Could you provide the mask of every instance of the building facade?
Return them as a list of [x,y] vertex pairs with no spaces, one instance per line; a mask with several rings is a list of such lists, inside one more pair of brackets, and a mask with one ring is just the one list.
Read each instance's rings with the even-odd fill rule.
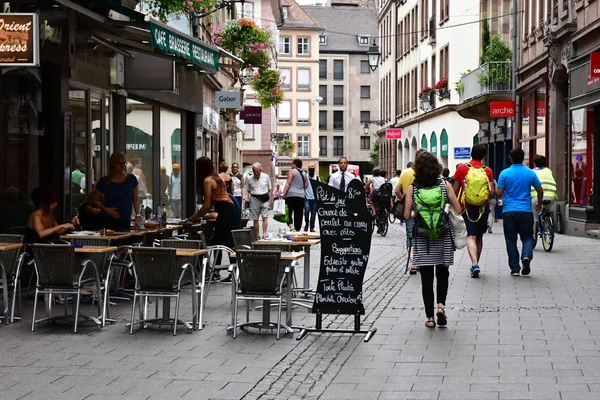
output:
[[[302,159],[305,168],[311,164],[319,165],[318,140],[318,115],[319,105],[318,101],[319,33],[324,29],[293,0],[282,0],[282,24],[279,28],[278,49],[277,55],[278,63],[278,68],[282,76],[284,95],[284,101],[278,106],[277,119],[277,151],[275,157],[276,172],[278,177],[286,177],[294,158]],[[293,143],[293,151],[288,147]]]
[[370,156],[375,141],[374,130],[370,130],[365,134],[364,129],[365,122],[370,129],[375,126],[369,122],[378,118],[378,104],[379,100],[378,77],[376,72],[371,71],[366,54],[377,33],[376,14],[371,8],[361,7],[356,3],[333,3],[329,6],[303,6],[304,10],[324,28],[319,39],[319,56],[318,95],[322,100],[318,107],[318,114],[320,174],[324,178],[330,174],[329,165],[337,163],[341,156],[347,156],[351,164],[359,166],[361,175],[371,173],[372,167]]
[[[473,20],[472,9],[479,9],[479,1],[469,0],[458,2],[427,0],[410,0],[397,5],[395,33],[396,69],[395,96],[394,127],[402,129],[402,139],[397,141],[396,154],[396,166],[401,169],[405,168],[407,163],[414,160],[414,154],[418,148],[425,148],[438,157],[442,165],[454,171],[456,164],[463,161],[463,155],[472,144],[478,130],[477,122],[462,118],[455,110],[460,97],[451,83],[457,81],[461,73],[477,64],[479,55],[478,42],[479,30],[477,24],[468,24]],[[385,77],[380,75],[380,80],[385,86],[386,82]],[[380,137],[385,136],[385,131],[381,131]]]

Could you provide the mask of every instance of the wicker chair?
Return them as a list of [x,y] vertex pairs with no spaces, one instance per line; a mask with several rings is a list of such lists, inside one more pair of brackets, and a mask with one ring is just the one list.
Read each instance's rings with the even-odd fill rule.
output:
[[233,238],[234,248],[235,250],[242,249],[251,249],[253,243],[257,240],[256,235],[253,229],[240,229],[236,230],[232,230],[231,233]]
[[285,282],[285,274],[283,279],[279,280],[280,251],[248,250],[240,250],[236,252],[237,265],[232,268],[234,286],[233,291],[232,307],[233,319],[232,323],[233,327],[233,337],[237,338],[237,324],[238,304],[240,300],[248,301],[246,317],[246,322],[249,322],[249,301],[254,300],[278,301],[277,333],[277,339],[280,339],[281,319],[281,315],[283,300],[283,286]]
[[[21,271],[23,267],[26,255],[21,249],[15,249],[13,250],[0,252],[0,269],[1,275],[0,288],[3,290],[4,312],[2,316],[5,320],[6,324],[14,322],[15,316],[15,305],[17,302],[17,294],[18,296],[18,303],[17,308],[19,316],[21,312],[21,298],[20,294],[21,288]],[[23,235],[0,234],[0,243],[5,243],[18,244],[23,243]],[[9,301],[9,290],[12,289],[12,296]]]
[[[185,264],[192,264],[194,268],[196,280],[195,285],[198,292],[199,312],[199,328],[202,329],[204,324],[203,317],[205,302],[204,292],[207,278],[207,264],[206,259],[203,255],[198,257],[179,257],[177,262],[182,262]],[[194,249],[196,250],[205,248],[203,243],[201,241],[193,240],[185,240],[170,239],[161,241],[161,247],[166,248]],[[192,283],[187,281],[181,283]]]
[[[191,274],[190,281],[195,281],[193,265],[189,264],[180,265],[177,261],[175,248],[134,247],[133,252],[133,267],[136,283],[133,300],[130,328],[130,334],[133,334],[134,324],[154,322],[173,325],[173,335],[176,335],[178,322],[181,287],[182,282],[186,274]],[[165,298],[176,297],[176,303],[174,319],[165,320],[161,319],[146,319],[147,307],[144,307],[143,319],[135,322],[135,305],[138,297],[161,297]],[[194,292],[192,303],[193,325],[196,326],[197,316],[197,298]],[[189,323],[182,322],[187,328],[190,333],[193,328]]]
[[[291,243],[289,244],[282,244],[260,243],[252,243],[252,250],[272,250],[282,252],[292,252],[292,247]],[[279,282],[282,278],[285,270],[290,267],[293,261],[280,260],[280,274],[278,278]],[[294,272],[293,282],[296,287],[296,278]]]
[[163,237],[163,233],[158,231],[149,231],[144,234],[143,239],[141,243],[141,247],[153,247],[157,245],[162,238]]
[[[103,299],[102,326],[105,326],[109,310],[109,299],[110,281],[112,273],[112,262],[115,258],[107,253],[88,253],[80,255],[76,254],[76,261],[79,262],[87,259],[92,260],[97,267],[100,279],[102,293],[99,299]],[[80,237],[68,239],[73,243],[78,243],[84,246],[102,246],[107,247],[111,245],[112,241],[110,237]],[[89,270],[83,278],[85,280],[93,279],[93,271]],[[98,301],[99,293],[94,292],[94,301]],[[109,320],[109,322],[114,323],[114,320]],[[88,289],[95,290],[92,287]]]
[[[83,278],[86,274],[87,268],[92,268],[95,272],[96,292],[101,294],[100,284],[100,280],[97,267],[93,261],[87,260],[81,263],[81,270],[76,273],[75,269],[76,265],[74,248],[72,245],[34,244],[32,248],[37,276],[36,292],[35,294],[31,332],[35,331],[35,324],[45,320],[65,317],[53,317],[50,315],[46,318],[36,320],[36,313],[38,297],[39,294],[46,294],[51,295],[55,293],[72,294],[77,295],[76,301],[74,305],[74,333],[76,333],[79,319],[79,310],[81,294],[83,287]],[[96,318],[90,317],[85,318],[93,320],[99,327],[103,327],[101,321]],[[101,302],[98,302],[98,315],[102,315]],[[65,312],[67,308],[67,303],[65,300]]]

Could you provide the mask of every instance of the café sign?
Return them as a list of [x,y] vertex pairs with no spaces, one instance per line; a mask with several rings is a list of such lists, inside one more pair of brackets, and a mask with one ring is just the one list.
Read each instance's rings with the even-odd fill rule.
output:
[[38,15],[31,13],[10,13],[8,14],[0,14],[0,66],[39,66],[39,30]]
[[600,52],[592,52],[590,55],[590,77],[593,78],[599,78],[600,76]]
[[190,37],[187,38],[153,22],[150,22],[151,38],[150,44],[152,48],[161,50],[166,53],[178,56],[190,62],[217,72],[219,68],[219,53],[213,50]]

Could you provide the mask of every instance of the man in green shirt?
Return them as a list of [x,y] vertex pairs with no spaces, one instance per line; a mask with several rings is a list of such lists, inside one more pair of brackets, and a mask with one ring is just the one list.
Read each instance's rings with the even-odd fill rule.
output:
[[82,181],[85,177],[85,173],[84,172],[85,166],[83,162],[79,161],[77,162],[76,163],[76,168],[71,174],[72,179],[72,183],[79,185],[81,189],[85,189],[82,186]]

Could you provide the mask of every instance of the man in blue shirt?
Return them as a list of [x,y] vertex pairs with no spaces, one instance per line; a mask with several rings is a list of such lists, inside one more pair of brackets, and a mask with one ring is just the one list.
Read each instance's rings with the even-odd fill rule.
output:
[[[534,171],[523,165],[524,157],[524,151],[518,147],[510,151],[511,166],[501,172],[498,180],[497,191],[498,198],[503,198],[503,221],[504,233],[510,268],[512,276],[518,276],[520,272],[524,275],[530,275],[530,265],[533,255],[533,214],[531,204],[531,186],[537,191],[538,202],[535,207],[536,211],[540,212],[543,198],[543,189],[540,181]],[[517,246],[517,235],[521,237],[522,249],[521,261],[523,266],[522,273],[519,263],[519,252]]]

